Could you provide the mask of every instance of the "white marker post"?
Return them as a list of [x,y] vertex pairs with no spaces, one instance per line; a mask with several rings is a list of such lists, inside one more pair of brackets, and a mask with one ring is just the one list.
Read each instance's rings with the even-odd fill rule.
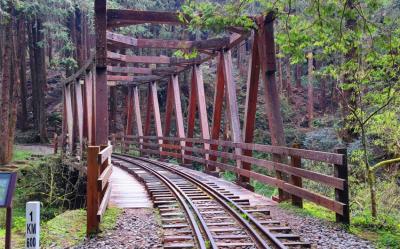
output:
[[26,249],[39,249],[40,222],[40,202],[36,201],[31,201],[33,202],[27,202],[26,205],[26,240],[25,245],[26,243]]

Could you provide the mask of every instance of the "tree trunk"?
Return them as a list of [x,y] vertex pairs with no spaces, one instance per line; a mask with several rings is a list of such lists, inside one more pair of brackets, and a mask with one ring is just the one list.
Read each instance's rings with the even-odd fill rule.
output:
[[28,126],[27,123],[28,114],[27,107],[27,100],[26,77],[26,50],[27,46],[26,35],[26,26],[24,17],[20,16],[18,23],[18,43],[19,41],[18,48],[18,55],[20,62],[20,68],[19,72],[20,76],[20,92],[21,90],[20,99],[21,105],[20,122],[19,126],[22,131],[26,130]]
[[292,87],[291,83],[292,79],[291,75],[292,71],[291,70],[290,59],[288,58],[286,65],[286,88],[288,100],[289,102],[291,101],[292,93]]
[[301,66],[300,64],[296,64],[296,75],[295,73],[296,81],[296,88],[300,89],[301,87],[302,89],[301,82]]
[[17,48],[16,44],[17,42],[16,33],[17,27],[15,17],[15,11],[11,1],[9,3],[9,12],[11,17],[6,24],[5,31],[7,35],[5,39],[4,51],[2,58],[2,77],[1,92],[0,115],[1,120],[0,125],[0,164],[6,164],[10,162],[12,158],[17,113],[17,109],[19,85],[19,71],[20,67],[17,56]]
[[[48,142],[46,122],[47,121],[46,114],[46,101],[45,101],[47,86],[47,77],[45,57],[45,46],[39,46],[36,44],[38,54],[36,54],[37,68],[38,92],[37,96],[39,96],[38,100],[37,100],[39,104],[38,108],[39,114],[39,126],[40,142],[44,143]],[[43,22],[41,19],[37,19],[37,34],[39,43],[43,43],[44,39],[44,33],[42,32],[43,26]]]
[[307,107],[307,119],[308,127],[311,127],[314,116],[314,108],[313,79],[314,70],[313,61],[313,54],[312,52],[308,52],[307,56],[308,62],[308,77],[307,94],[308,98]]

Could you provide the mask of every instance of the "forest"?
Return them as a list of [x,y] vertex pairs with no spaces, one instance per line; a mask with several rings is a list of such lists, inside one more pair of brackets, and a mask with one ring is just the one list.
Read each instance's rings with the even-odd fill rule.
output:
[[[226,35],[225,27],[234,26],[252,31],[255,27],[249,16],[274,12],[274,17],[277,71],[276,76],[284,127],[285,145],[320,151],[331,151],[339,147],[346,147],[348,156],[351,221],[349,232],[372,242],[376,248],[400,248],[400,9],[400,0],[277,0],[273,1],[259,0],[107,0],[108,8],[165,11],[177,11],[186,26],[155,25],[144,24],[118,28],[119,33],[132,37],[197,41]],[[63,122],[63,80],[77,72],[95,52],[94,0],[0,0],[0,171],[18,171],[18,182],[15,200],[14,229],[17,239],[24,234],[24,206],[26,201],[36,199],[43,203],[45,232],[43,245],[52,248],[63,248],[81,243],[84,233],[77,220],[74,228],[81,239],[65,242],[66,236],[51,232],[57,225],[51,222],[58,218],[67,223],[69,213],[78,210],[77,219],[83,216],[85,183],[82,174],[84,153],[78,153],[88,145],[79,143],[76,132],[69,135],[74,143],[70,149],[62,136],[66,134]],[[232,49],[233,73],[236,82],[240,121],[243,126],[247,81],[253,41],[249,38]],[[109,110],[109,128],[110,134],[126,133],[126,99],[129,93],[128,87],[110,87],[109,88]],[[202,65],[208,117],[211,123],[217,63],[213,60]],[[253,142],[263,144],[272,144],[264,107],[257,109]],[[138,48],[126,53],[164,55],[188,59],[196,57],[199,51],[182,49],[173,52],[148,48]],[[293,210],[301,215],[307,215],[330,221],[335,218],[317,205],[306,203],[303,210]],[[183,112],[188,113],[190,72],[179,74]],[[253,181],[256,192],[269,197],[276,195],[277,189]],[[158,96],[162,104],[167,97],[167,84],[159,83]],[[223,121],[224,139],[230,140],[229,122]],[[323,173],[327,170],[318,164],[309,164],[304,167],[314,168]],[[110,209],[110,221],[119,215],[120,210]],[[223,178],[233,181],[236,176],[225,171]],[[36,155],[39,147],[50,152],[45,155]],[[322,186],[308,185],[314,190],[324,192]],[[52,155],[52,146],[59,146],[59,153]],[[264,99],[260,97],[255,100],[260,106],[264,106]],[[4,236],[4,225],[1,219],[0,237]],[[163,114],[167,107],[160,105],[160,110]],[[282,202],[282,208],[293,209]],[[199,133],[197,125],[194,132]]]

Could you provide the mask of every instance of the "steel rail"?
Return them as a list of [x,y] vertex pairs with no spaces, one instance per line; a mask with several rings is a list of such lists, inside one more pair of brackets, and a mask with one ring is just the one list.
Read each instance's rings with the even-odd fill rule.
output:
[[219,203],[237,220],[241,223],[250,234],[254,241],[255,241],[259,248],[265,248],[269,249],[271,248],[257,232],[251,225],[248,221],[247,221],[234,209],[240,210],[241,213],[247,215],[252,223],[265,234],[265,235],[274,245],[276,247],[280,249],[286,249],[288,248],[284,245],[269,232],[264,229],[260,229],[260,227],[263,228],[261,224],[255,220],[255,218],[248,213],[231,200],[220,193],[211,187],[196,179],[188,174],[177,170],[164,164],[151,160],[143,158],[132,156],[127,156],[119,154],[114,153],[113,157],[120,158],[120,156],[125,157],[125,161],[132,161],[126,158],[127,157],[131,159],[137,160],[152,164],[157,166],[168,170],[188,180],[193,183],[199,187],[204,191],[211,196]]
[[[207,228],[207,226],[198,209],[185,193],[174,183],[171,180],[159,173],[155,170],[147,166],[131,160],[126,158],[128,156],[114,156],[114,157],[119,159],[130,163],[140,167],[150,172],[163,182],[170,190],[174,192],[177,198],[179,198],[179,202],[181,203],[189,217],[193,230],[194,230],[201,249],[206,249],[207,247],[204,239],[200,231],[200,229],[193,214],[190,210],[191,207],[196,214],[196,215],[200,222],[203,230],[206,234],[211,247],[212,248],[218,248],[210,232]],[[190,209],[185,202],[186,200],[190,205]]]

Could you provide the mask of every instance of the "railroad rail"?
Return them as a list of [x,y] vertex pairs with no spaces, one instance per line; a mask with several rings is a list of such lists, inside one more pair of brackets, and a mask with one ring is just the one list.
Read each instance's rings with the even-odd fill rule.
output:
[[226,190],[218,187],[215,183],[196,178],[182,171],[175,166],[145,158],[134,157],[117,154],[113,154],[113,163],[123,168],[134,175],[145,183],[147,189],[152,197],[154,204],[160,211],[163,227],[167,231],[164,240],[164,248],[273,248],[310,248],[310,244],[301,240],[300,236],[292,233],[291,228],[283,225],[278,221],[273,219],[270,215],[270,211],[265,207],[251,206],[248,199],[242,199]]

